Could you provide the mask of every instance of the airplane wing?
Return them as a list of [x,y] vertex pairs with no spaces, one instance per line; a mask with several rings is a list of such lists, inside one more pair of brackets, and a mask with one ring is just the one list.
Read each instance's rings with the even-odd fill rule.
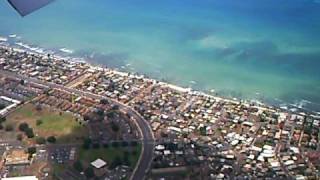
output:
[[8,1],[13,7],[21,16],[25,16],[41,8],[54,1],[55,0],[8,0]]

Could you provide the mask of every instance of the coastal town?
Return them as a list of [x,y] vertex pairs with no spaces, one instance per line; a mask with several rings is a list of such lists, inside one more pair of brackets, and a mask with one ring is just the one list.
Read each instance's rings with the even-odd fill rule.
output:
[[279,179],[314,180],[320,179],[320,114],[297,109],[289,110],[256,102],[218,97],[145,77],[134,73],[122,72],[105,67],[94,66],[84,62],[78,62],[48,54],[33,53],[7,46],[0,46],[0,160],[0,179],[11,179],[19,177],[28,177],[32,179],[59,179],[63,180],[92,179],[114,180],[121,179],[139,180],[144,179]]

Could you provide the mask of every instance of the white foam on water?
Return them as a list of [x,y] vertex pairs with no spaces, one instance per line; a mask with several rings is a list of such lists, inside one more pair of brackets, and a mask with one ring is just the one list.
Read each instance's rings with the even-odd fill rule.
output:
[[0,35],[0,42],[4,42],[8,41],[8,39],[4,37],[1,37]]
[[30,45],[20,42],[16,42],[15,44],[24,48],[31,50],[32,47]]
[[25,49],[30,50],[28,51],[34,52],[39,54],[43,54],[48,53],[45,49],[38,47],[33,47],[30,45],[25,43],[19,42],[14,43],[19,46],[24,48]]
[[12,38],[17,38],[17,35],[15,34],[10,34],[9,37]]
[[65,48],[62,48],[58,50],[61,50],[59,51],[66,53],[71,54],[75,51]]
[[29,49],[40,54],[46,53],[45,52],[45,50],[41,48],[36,47],[35,48],[31,48]]

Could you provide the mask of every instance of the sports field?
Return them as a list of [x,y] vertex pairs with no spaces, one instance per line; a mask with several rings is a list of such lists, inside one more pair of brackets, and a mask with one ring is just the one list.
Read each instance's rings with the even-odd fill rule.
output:
[[60,143],[75,142],[82,142],[82,138],[87,137],[88,133],[87,128],[81,125],[77,122],[75,117],[71,113],[61,112],[45,107],[38,108],[32,104],[27,104],[17,109],[7,117],[7,123],[12,124],[18,131],[19,124],[23,123],[23,122],[27,123],[31,127],[32,127],[36,135],[42,137],[55,136]]

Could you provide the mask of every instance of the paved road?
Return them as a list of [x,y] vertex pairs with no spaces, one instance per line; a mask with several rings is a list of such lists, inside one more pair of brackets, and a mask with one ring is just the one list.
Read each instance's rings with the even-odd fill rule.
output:
[[141,134],[142,150],[139,160],[134,170],[132,175],[131,180],[143,180],[147,171],[149,170],[151,163],[153,159],[153,154],[155,143],[152,130],[149,125],[147,121],[137,112],[130,107],[117,101],[111,99],[107,97],[75,89],[49,82],[45,82],[34,78],[27,77],[23,75],[17,74],[11,72],[0,70],[0,73],[9,76],[14,77],[35,83],[62,90],[72,93],[87,97],[94,99],[107,99],[111,101],[115,104],[119,106],[121,110],[123,110],[129,114],[135,121]]
[[148,123],[138,113],[130,108],[126,107],[125,109],[136,121],[141,133],[142,133],[142,143],[143,147],[142,152],[140,158],[131,178],[131,180],[140,180],[144,179],[146,173],[149,169],[152,161],[153,159],[153,154],[155,143],[155,142],[152,131]]

